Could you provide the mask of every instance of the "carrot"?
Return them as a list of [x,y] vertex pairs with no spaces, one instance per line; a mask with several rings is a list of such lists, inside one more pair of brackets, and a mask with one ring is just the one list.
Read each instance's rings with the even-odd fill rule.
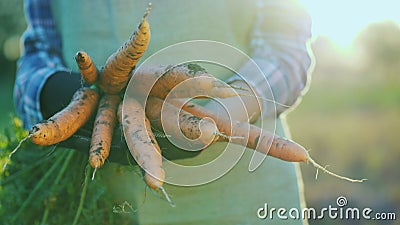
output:
[[165,172],[162,166],[162,159],[161,150],[152,132],[150,123],[146,116],[142,105],[136,100],[128,96],[123,101],[122,123],[126,141],[132,155],[140,167],[145,171],[144,178],[147,185],[154,190],[160,190],[166,197],[172,206],[172,203],[163,187],[163,185],[165,178]]
[[118,95],[111,95],[105,94],[100,100],[98,109],[94,124],[91,141],[90,150],[89,161],[91,166],[96,169],[101,167],[103,165],[109,154],[112,138],[117,121],[116,115],[118,106],[122,98]]
[[126,85],[130,77],[130,74],[146,50],[150,40],[150,28],[149,24],[146,19],[146,18],[152,8],[150,3],[138,27],[127,41],[114,53],[108,58],[105,64],[102,68],[98,83],[100,88],[105,92],[111,94],[116,94],[120,92]]
[[29,132],[29,136],[32,142],[38,145],[46,146],[61,142],[69,138],[80,128],[86,123],[95,111],[98,103],[99,96],[97,92],[89,88],[82,88],[77,90],[68,106],[50,118],[33,126]]
[[[158,98],[153,97],[149,97],[146,103],[146,114],[149,119],[154,127],[159,130],[171,136],[177,137],[182,139],[179,140],[187,141],[187,138],[196,142],[190,144],[192,147],[199,145],[202,149],[206,147],[215,142],[218,138],[218,134],[220,134],[217,127],[212,121],[195,116],[183,110],[181,110],[173,105]],[[173,133],[172,135],[165,132],[172,131]],[[181,135],[182,132],[184,136]],[[164,120],[162,116],[165,118]]]
[[[242,138],[236,138],[232,139],[232,143],[240,144],[263,153],[267,153],[272,156],[290,162],[307,162],[307,153],[303,147],[294,142],[282,138],[268,131],[263,130],[256,126],[246,122],[230,121],[225,118],[221,118],[211,111],[199,105],[192,103],[183,104],[183,110],[191,113],[199,117],[208,117],[214,120],[219,130],[228,136],[248,137],[248,139]],[[177,100],[172,100],[169,102],[177,106],[182,106],[181,102]]]
[[[244,138],[234,138],[230,139],[231,142],[237,144],[253,149],[257,151],[288,162],[309,162],[318,169],[319,169],[335,177],[353,182],[362,182],[366,179],[357,180],[359,179],[352,179],[342,176],[341,176],[329,171],[314,161],[304,147],[293,141],[284,138],[246,122],[230,121],[225,118],[221,118],[211,111],[201,106],[194,103],[189,103],[185,104],[181,101],[172,99],[169,102],[177,107],[182,107],[182,109],[192,114],[202,118],[207,117],[214,120],[219,130],[227,136],[242,137]],[[227,137],[221,137],[218,141],[227,141]]]
[[94,84],[97,80],[98,75],[98,71],[92,59],[86,52],[82,51],[78,51],[75,56],[75,59],[78,66],[80,72],[85,82],[89,84]]
[[[233,138],[231,142],[245,146],[258,151],[289,162],[307,162],[306,152],[304,148],[296,143],[289,140],[286,140],[268,131],[263,130],[256,126],[246,122],[230,121],[228,119],[220,117],[213,112],[201,106],[194,103],[183,104],[180,100],[172,100],[168,101],[178,107],[183,106],[183,110],[202,118],[204,117],[208,117],[214,120],[219,130],[228,136],[243,137],[243,138]],[[249,136],[246,141],[246,137]],[[224,141],[223,139],[219,139]]]
[[135,74],[132,79],[132,83],[135,85],[134,92],[139,94],[148,93],[152,96],[165,99],[169,93],[174,98],[203,97],[211,96],[212,97],[226,98],[235,96],[239,96],[235,89],[214,77],[214,76],[210,74],[202,67],[196,64],[189,63],[173,66],[170,65],[166,66],[142,67],[135,71]]

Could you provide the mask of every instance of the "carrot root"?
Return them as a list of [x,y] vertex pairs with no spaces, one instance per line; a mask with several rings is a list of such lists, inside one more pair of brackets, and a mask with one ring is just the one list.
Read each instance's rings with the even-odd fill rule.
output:
[[92,174],[91,180],[93,181],[97,170],[98,169],[97,165],[94,169],[93,173]]
[[228,140],[235,139],[244,139],[244,137],[240,136],[230,136],[225,134],[221,132],[216,132],[215,135],[218,136],[222,137],[223,138]]
[[175,205],[171,199],[163,186],[158,186],[158,188],[164,196],[167,201],[170,205],[171,207],[175,207]]
[[[358,183],[366,181],[368,179],[354,179],[339,175],[328,170],[327,169],[316,162],[309,156],[308,155],[307,162],[310,162],[316,169],[317,167],[317,172],[316,174],[318,174],[318,170],[321,170],[326,173],[332,176],[336,177],[340,179],[345,180],[352,182],[358,182]],[[317,175],[316,176],[317,179]]]
[[[119,213],[117,214],[124,213],[129,213],[133,212],[134,213],[138,211],[137,209],[134,209],[130,203],[126,201],[125,200],[122,204],[114,205],[113,208],[113,213]],[[127,211],[126,208],[129,208],[130,211]]]
[[[238,96],[249,97],[254,97],[258,99],[260,99],[267,102],[271,102],[272,103],[286,108],[290,108],[292,106],[284,104],[276,101],[272,99],[266,98],[256,95],[250,94],[246,94],[238,93]],[[225,88],[232,88],[238,90],[244,91],[249,93],[254,92],[246,88],[241,87],[239,86],[231,85]]]
[[8,164],[11,160],[12,155],[21,147],[22,143],[29,139],[33,136],[33,134],[29,134],[29,135],[22,139],[14,149],[10,153],[2,168],[2,170],[3,172],[6,168]]

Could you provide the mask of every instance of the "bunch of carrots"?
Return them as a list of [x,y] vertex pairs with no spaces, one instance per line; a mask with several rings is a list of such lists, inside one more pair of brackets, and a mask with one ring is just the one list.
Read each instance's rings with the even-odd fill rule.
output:
[[[37,145],[48,146],[64,141],[70,137],[88,121],[95,114],[95,119],[89,152],[89,163],[96,170],[103,166],[109,154],[113,133],[118,123],[123,125],[126,141],[135,160],[145,170],[144,179],[147,185],[154,190],[161,191],[167,196],[163,186],[165,175],[162,165],[162,157],[160,148],[151,129],[153,127],[159,130],[165,130],[169,127],[178,126],[170,121],[161,121],[161,110],[164,105],[166,115],[174,116],[179,109],[179,123],[177,132],[183,133],[186,138],[198,141],[205,146],[218,141],[229,141],[289,162],[310,162],[317,168],[334,176],[354,182],[363,182],[334,174],[318,164],[312,159],[304,147],[290,140],[280,137],[247,122],[237,122],[218,117],[215,113],[195,103],[185,103],[178,99],[209,93],[216,97],[223,98],[238,96],[237,92],[230,88],[226,88],[227,84],[221,82],[196,64],[187,64],[176,66],[161,66],[149,68],[145,68],[135,75],[137,79],[137,91],[146,90],[151,90],[145,104],[128,95],[122,100],[122,94],[125,89],[138,62],[146,50],[150,39],[150,26],[146,18],[151,8],[150,4],[139,25],[129,39],[114,53],[107,60],[102,68],[98,70],[91,58],[85,51],[79,51],[75,57],[76,61],[83,79],[87,83],[93,88],[83,87],[77,90],[68,106],[50,118],[33,126],[28,135],[24,140],[29,139]],[[190,89],[174,92],[167,103],[166,98],[172,89],[181,83],[189,80],[194,83]],[[122,112],[122,101],[125,105]],[[244,138],[229,138],[234,136]]]

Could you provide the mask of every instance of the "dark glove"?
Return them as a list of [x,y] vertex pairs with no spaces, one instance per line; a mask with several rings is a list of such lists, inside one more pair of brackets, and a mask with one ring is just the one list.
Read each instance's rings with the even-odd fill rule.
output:
[[[41,110],[44,119],[47,119],[68,105],[74,93],[82,86],[81,75],[78,73],[73,73],[61,71],[54,74],[48,78],[41,92],[40,100]],[[71,149],[77,150],[87,155],[89,155],[90,142],[91,138],[93,123],[93,119],[88,122],[70,138],[65,141],[58,144],[58,146]],[[120,128],[116,128],[111,147],[110,155],[108,160],[112,162],[117,162],[123,164],[129,164],[128,158],[131,163],[135,163],[128,150]]]
[[48,78],[41,91],[40,98],[40,102],[41,112],[44,119],[47,119],[53,115],[61,110],[69,104],[73,95],[78,89],[82,87],[81,76],[79,73],[73,73],[67,72],[61,71],[63,72],[57,72]]
[[[111,145],[109,157],[106,161],[118,163],[124,165],[136,165],[136,162],[130,153],[129,149],[126,143],[121,127],[117,127],[114,132]],[[58,144],[58,146],[71,149],[74,149],[84,154],[89,155],[89,151],[91,139],[91,130],[87,128],[90,125],[86,125],[79,130],[71,137],[65,141]],[[162,153],[165,158],[170,160],[188,158],[196,156],[200,152],[185,151],[175,147],[171,144],[167,138],[163,137],[156,137],[158,143],[162,149]]]
[[[107,161],[111,162],[115,162],[124,165],[132,165],[130,164],[136,165],[136,162],[131,155],[122,133],[122,129],[119,127],[115,129],[111,144],[110,153]],[[88,126],[84,126],[79,130],[71,137],[65,141],[58,144],[59,147],[62,147],[76,150],[80,152],[89,156],[89,152],[91,140],[91,133],[92,133],[91,129],[88,129]]]

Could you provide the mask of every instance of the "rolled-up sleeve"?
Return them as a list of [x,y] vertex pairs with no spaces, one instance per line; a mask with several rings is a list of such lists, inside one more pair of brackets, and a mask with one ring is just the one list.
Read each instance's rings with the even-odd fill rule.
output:
[[277,116],[295,104],[304,93],[309,80],[309,74],[312,67],[312,54],[308,46],[311,35],[311,20],[308,14],[298,1],[292,0],[260,0],[258,4],[256,21],[250,37],[251,53],[252,62],[245,64],[239,72],[247,73],[253,71],[254,61],[265,76],[254,76],[246,80],[262,98],[270,100],[271,101],[263,101],[263,116]]
[[62,59],[61,50],[61,40],[56,29],[51,10],[50,2],[47,0],[25,0],[24,7],[27,24],[27,28],[23,34],[22,39],[22,49],[21,56],[17,64],[17,70],[16,79],[14,87],[14,103],[18,114],[23,120],[26,129],[43,119],[40,108],[40,95],[42,88],[49,77],[58,71],[67,71]]

